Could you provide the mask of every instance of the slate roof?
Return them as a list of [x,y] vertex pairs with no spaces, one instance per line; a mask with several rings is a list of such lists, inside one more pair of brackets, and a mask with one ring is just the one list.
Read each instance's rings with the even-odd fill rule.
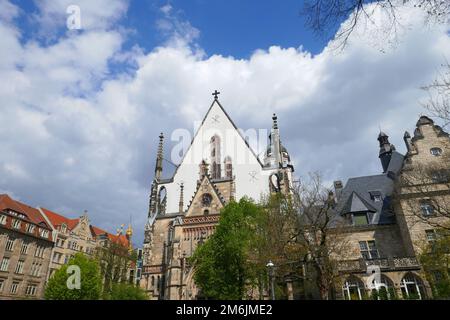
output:
[[[402,168],[405,156],[395,151],[392,154],[390,162],[386,173],[375,175],[350,178],[341,192],[335,210],[336,217],[335,222],[342,222],[346,221],[350,224],[349,220],[344,219],[344,216],[350,213],[361,212],[368,212],[369,224],[375,225],[390,224],[395,223],[395,216],[391,208],[391,204],[394,188],[395,178]],[[375,201],[374,196],[380,196],[382,201]]]

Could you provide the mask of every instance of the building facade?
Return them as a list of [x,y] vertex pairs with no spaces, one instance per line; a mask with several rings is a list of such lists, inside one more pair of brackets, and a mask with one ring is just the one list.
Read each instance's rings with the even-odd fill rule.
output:
[[[335,285],[334,296],[338,299],[365,299],[383,290],[389,298],[427,299],[431,297],[432,292],[418,258],[424,245],[433,239],[438,223],[447,223],[449,216],[432,214],[436,207],[450,209],[450,136],[427,117],[423,116],[417,122],[413,137],[406,131],[404,139],[408,152],[403,156],[389,141],[389,136],[382,132],[378,136],[381,170],[380,174],[350,178],[345,185],[339,180],[334,183],[333,231],[339,233],[339,239],[348,245],[347,250],[334,257],[338,262],[339,279]],[[198,244],[206,240],[214,231],[220,216],[220,210],[229,202],[247,196],[257,201],[265,194],[276,192],[289,193],[293,185],[293,170],[288,152],[281,142],[277,118],[274,114],[268,149],[261,160],[251,149],[221,105],[216,95],[214,100],[183,159],[171,178],[163,178],[163,153],[164,137],[161,133],[156,161],[155,176],[151,187],[148,220],[146,225],[140,285],[144,288],[152,299],[196,299],[202,296],[193,280],[193,272],[187,258],[192,255]],[[429,178],[423,171],[427,167]]]
[[38,210],[18,201],[14,200],[7,195],[0,195],[0,299],[42,299],[44,295],[44,291],[54,242],[52,230],[45,219]]
[[187,262],[199,243],[206,240],[214,231],[219,219],[221,209],[229,202],[246,196],[257,201],[272,191],[289,192],[292,186],[292,174],[294,170],[287,150],[281,143],[277,117],[274,114],[269,145],[263,159],[259,158],[223,108],[218,99],[216,91],[215,98],[184,157],[171,178],[163,178],[163,135],[161,134],[156,162],[155,175],[151,188],[148,219],[145,229],[145,237],[143,251],[143,270],[140,284],[147,292],[152,299],[196,299],[200,294],[194,282],[192,269]]
[[383,288],[389,298],[416,299],[431,299],[432,292],[418,258],[428,241],[432,241],[438,225],[443,225],[450,222],[448,214],[431,214],[438,208],[449,207],[450,199],[450,163],[448,156],[450,152],[450,136],[428,118],[422,115],[417,123],[413,138],[407,131],[404,137],[407,149],[406,156],[398,153],[386,134],[380,133],[378,140],[380,144],[380,156],[382,174],[350,178],[344,188],[341,181],[335,181],[335,193],[337,204],[335,213],[341,227],[339,231],[342,235],[342,241],[348,242],[348,250],[339,256],[340,282],[336,284],[336,297],[344,299],[364,299]]

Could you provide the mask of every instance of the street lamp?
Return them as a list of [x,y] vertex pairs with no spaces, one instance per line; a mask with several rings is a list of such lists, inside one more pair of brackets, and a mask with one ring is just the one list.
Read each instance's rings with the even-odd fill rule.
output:
[[273,262],[270,259],[266,266],[268,269],[269,278],[271,295],[271,299],[274,300],[275,300],[274,280],[274,270],[275,266]]

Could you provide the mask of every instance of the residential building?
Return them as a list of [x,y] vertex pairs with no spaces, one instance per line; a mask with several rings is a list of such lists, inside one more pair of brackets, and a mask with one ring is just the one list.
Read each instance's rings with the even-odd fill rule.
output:
[[48,273],[54,240],[51,228],[39,210],[11,198],[10,196],[2,194],[0,197],[0,299],[42,299],[44,296],[44,290]]

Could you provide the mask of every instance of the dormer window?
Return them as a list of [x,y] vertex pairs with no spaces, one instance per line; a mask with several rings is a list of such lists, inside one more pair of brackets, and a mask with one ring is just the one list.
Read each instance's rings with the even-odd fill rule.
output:
[[353,213],[352,217],[353,225],[356,226],[364,226],[369,224],[369,220],[366,212],[361,212],[363,213]]
[[435,156],[438,157],[436,156],[441,156],[442,154],[442,149],[435,147],[436,148],[431,148],[430,151],[431,155]]
[[370,194],[370,198],[371,196],[372,201],[377,202],[381,202],[382,200],[382,195],[380,191],[371,191]]

